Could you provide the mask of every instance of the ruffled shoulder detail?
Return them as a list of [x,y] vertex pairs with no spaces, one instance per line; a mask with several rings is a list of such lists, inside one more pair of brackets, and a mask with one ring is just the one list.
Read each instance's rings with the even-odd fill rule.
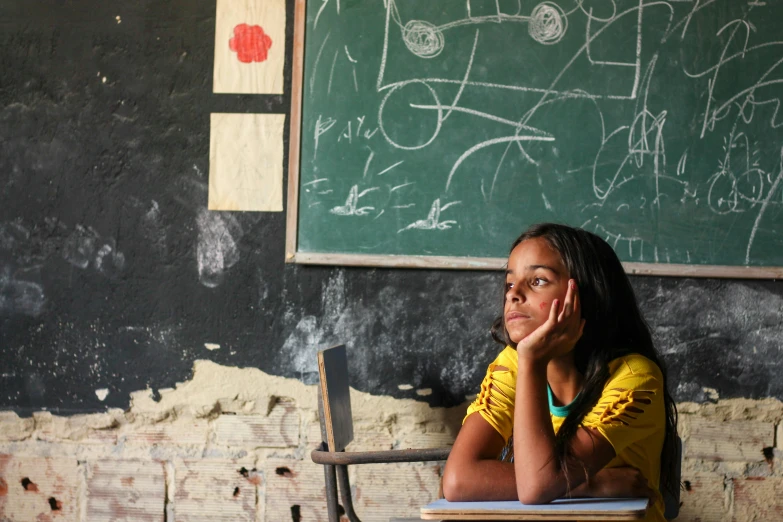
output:
[[605,386],[601,397],[593,408],[583,419],[582,426],[598,429],[612,445],[617,453],[633,443],[665,430],[665,413],[663,379],[659,368],[651,360],[636,354],[614,359],[610,364],[611,375]]
[[516,352],[512,347],[507,347],[488,367],[485,377],[482,381],[480,391],[473,403],[469,407],[465,419],[470,415],[477,412],[503,437],[505,442],[512,436],[517,366]]
[[630,425],[635,421],[639,419],[639,415],[644,414],[646,406],[651,405],[656,392],[655,390],[650,390],[613,388],[605,392],[593,410],[593,414],[597,417],[597,422],[604,423],[619,423],[626,426]]

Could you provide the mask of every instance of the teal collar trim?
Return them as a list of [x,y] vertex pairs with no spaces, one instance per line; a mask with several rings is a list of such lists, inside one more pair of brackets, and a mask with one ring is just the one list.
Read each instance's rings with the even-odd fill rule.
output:
[[563,406],[558,406],[554,405],[554,399],[552,391],[549,385],[547,384],[548,401],[550,413],[554,416],[559,417],[566,417],[569,413],[571,408],[581,393],[581,392],[577,394],[573,401],[567,405]]

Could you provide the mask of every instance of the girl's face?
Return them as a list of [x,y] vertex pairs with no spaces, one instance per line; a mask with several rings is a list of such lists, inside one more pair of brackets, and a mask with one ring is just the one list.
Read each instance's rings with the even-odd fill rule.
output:
[[561,310],[570,276],[559,253],[551,247],[544,238],[533,238],[524,241],[515,247],[509,256],[506,277],[506,286],[504,309],[504,324],[511,340],[516,344],[548,320],[553,300],[558,298]]

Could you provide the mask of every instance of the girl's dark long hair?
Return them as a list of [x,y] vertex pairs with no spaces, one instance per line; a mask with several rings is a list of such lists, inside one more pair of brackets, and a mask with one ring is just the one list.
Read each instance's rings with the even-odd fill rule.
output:
[[[543,223],[532,226],[513,243],[511,250],[524,241],[535,238],[542,238],[560,254],[566,267],[578,286],[582,318],[586,320],[583,334],[574,349],[575,366],[584,377],[584,387],[572,405],[556,436],[556,456],[562,470],[570,458],[570,443],[585,416],[597,403],[609,378],[609,362],[617,358],[635,352],[654,362],[662,370],[666,421],[664,444],[661,459],[661,489],[675,494],[680,486],[676,479],[677,449],[677,407],[668,390],[667,373],[663,360],[654,345],[649,327],[641,313],[633,289],[620,261],[611,246],[598,236],[587,231],[559,224]],[[503,345],[515,346],[508,336],[501,313],[491,328],[492,338]]]

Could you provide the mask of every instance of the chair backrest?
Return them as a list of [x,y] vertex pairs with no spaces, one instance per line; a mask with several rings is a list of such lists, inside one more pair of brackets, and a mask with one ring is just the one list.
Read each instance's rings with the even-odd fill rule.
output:
[[325,432],[329,451],[344,451],[346,446],[353,440],[353,431],[352,416],[349,389],[347,357],[344,344],[318,352],[318,361],[323,413],[321,421]]

